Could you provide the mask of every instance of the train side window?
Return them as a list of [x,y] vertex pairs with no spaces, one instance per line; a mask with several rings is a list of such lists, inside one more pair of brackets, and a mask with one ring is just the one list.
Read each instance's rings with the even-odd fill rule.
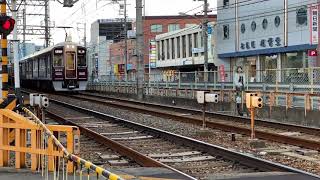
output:
[[62,65],[63,59],[63,58],[62,54],[55,54],[54,57],[53,62],[53,66],[57,67],[58,66],[64,66]]
[[50,78],[51,78],[51,56],[49,53],[47,56],[47,61],[46,59],[47,65],[47,77]]

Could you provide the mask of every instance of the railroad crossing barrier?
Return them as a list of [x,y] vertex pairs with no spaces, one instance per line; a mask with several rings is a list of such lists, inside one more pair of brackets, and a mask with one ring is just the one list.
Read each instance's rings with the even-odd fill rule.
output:
[[[59,157],[63,157],[63,154],[60,149],[54,146],[53,137],[48,137],[46,145],[40,140],[44,140],[45,136],[43,128],[36,123],[31,121],[25,117],[6,109],[0,109],[0,167],[9,166],[10,158],[9,151],[15,152],[15,167],[18,169],[26,167],[26,153],[31,154],[31,170],[35,171],[43,165],[43,160],[40,159],[47,155],[48,162],[53,162]],[[77,151],[79,154],[79,140],[74,144],[74,139],[79,139],[80,132],[77,127],[69,126],[48,125],[48,131],[58,134],[66,134],[66,143],[68,151],[71,152]],[[67,163],[68,172],[73,172],[73,163]],[[48,166],[50,172],[54,170],[55,163],[49,163]],[[12,139],[12,131],[14,134],[13,139],[10,144],[9,137],[10,135]],[[30,133],[30,138],[27,137]]]
[[[35,171],[42,172],[42,176],[49,177],[49,172],[53,172],[55,178],[62,173],[63,177],[70,173],[76,174],[77,170],[82,175],[83,166],[87,171],[87,176],[89,177],[92,171],[98,176],[102,176],[111,180],[123,180],[120,177],[77,156],[80,150],[80,132],[78,127],[73,126],[51,125],[44,125],[31,111],[26,108],[22,108],[28,117],[25,117],[8,109],[0,109],[0,167],[7,167],[11,165],[14,165],[16,169],[28,167],[30,162],[31,171]],[[10,142],[9,137],[14,136],[13,141]],[[28,156],[29,154],[31,158],[27,160]],[[62,140],[65,135],[65,142]],[[14,132],[13,136],[10,132]],[[54,136],[58,134],[57,138]],[[13,151],[14,156],[11,155]]]

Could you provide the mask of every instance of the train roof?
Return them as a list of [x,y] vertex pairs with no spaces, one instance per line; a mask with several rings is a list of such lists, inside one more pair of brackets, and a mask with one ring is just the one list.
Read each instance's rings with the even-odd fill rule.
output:
[[41,54],[49,52],[54,49],[54,48],[63,46],[68,45],[73,45],[80,46],[84,47],[83,46],[78,44],[79,43],[71,42],[63,42],[56,44],[52,46],[46,48],[39,51],[34,52],[34,53],[24,57],[19,61],[22,61],[27,60],[27,59],[41,55]]

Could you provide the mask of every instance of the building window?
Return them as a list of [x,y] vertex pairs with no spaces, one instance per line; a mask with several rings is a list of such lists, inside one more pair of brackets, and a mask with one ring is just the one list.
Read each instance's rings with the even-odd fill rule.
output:
[[160,60],[161,59],[160,48],[160,41],[157,41],[157,59]]
[[252,21],[251,26],[251,30],[254,32],[256,29],[256,22],[254,21]]
[[262,22],[262,26],[264,30],[266,30],[268,26],[268,20],[266,19],[265,18]]
[[[194,33],[194,48],[198,48],[199,47],[198,42],[198,33]],[[193,54],[197,57],[198,55],[198,53]]]
[[188,49],[189,51],[189,57],[192,57],[192,34],[188,34],[188,39],[189,45]]
[[180,29],[180,25],[178,24],[169,24],[168,27],[168,32],[175,31]]
[[261,75],[261,81],[263,82],[272,83],[276,82],[277,75],[277,71],[274,70],[277,69],[277,60],[278,56],[277,55],[263,56],[264,55],[260,56],[260,69],[262,70]]
[[274,21],[275,27],[279,27],[281,21],[279,16],[276,16]]
[[308,66],[308,59],[307,52],[305,51],[297,51],[299,52],[285,53],[282,57],[282,62],[281,67],[287,69],[284,71],[282,71],[281,81],[287,83],[304,83],[308,82],[312,77],[313,79],[312,75],[310,78],[308,71],[306,70],[302,70],[299,68],[307,68]]
[[178,35],[177,40],[177,58],[180,58],[180,38]]
[[174,38],[171,38],[171,51],[172,59],[175,59],[175,43]]
[[185,58],[186,58],[186,36],[184,36],[186,35],[182,36],[182,54],[183,52],[182,57]]
[[229,0],[223,0],[223,7],[225,8],[229,6]]
[[204,42],[202,32],[199,33],[200,37],[200,47],[204,47],[203,40]]
[[165,53],[164,44],[164,40],[161,40],[161,60],[165,60]]
[[160,24],[154,24],[150,26],[151,30],[151,32],[163,32],[162,29],[162,25]]
[[244,34],[246,30],[245,24],[241,24],[241,33]]
[[223,25],[223,39],[229,39],[229,25]]
[[303,26],[307,25],[307,6],[305,6],[298,8],[296,11],[296,19],[297,25],[301,25]]
[[169,39],[167,39],[166,42],[166,50],[167,54],[166,59],[171,59],[170,56],[170,48]]
[[302,68],[304,67],[303,64],[307,64],[307,56],[304,56],[304,52],[302,51],[297,51],[299,52],[287,53],[284,55],[286,56],[282,61],[282,67],[285,68]]

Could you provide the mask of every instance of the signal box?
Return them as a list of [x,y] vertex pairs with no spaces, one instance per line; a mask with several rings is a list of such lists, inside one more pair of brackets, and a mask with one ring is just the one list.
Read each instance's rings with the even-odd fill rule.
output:
[[263,102],[262,98],[257,95],[259,94],[253,93],[246,93],[246,105],[248,109],[253,108],[262,108],[263,106]]

